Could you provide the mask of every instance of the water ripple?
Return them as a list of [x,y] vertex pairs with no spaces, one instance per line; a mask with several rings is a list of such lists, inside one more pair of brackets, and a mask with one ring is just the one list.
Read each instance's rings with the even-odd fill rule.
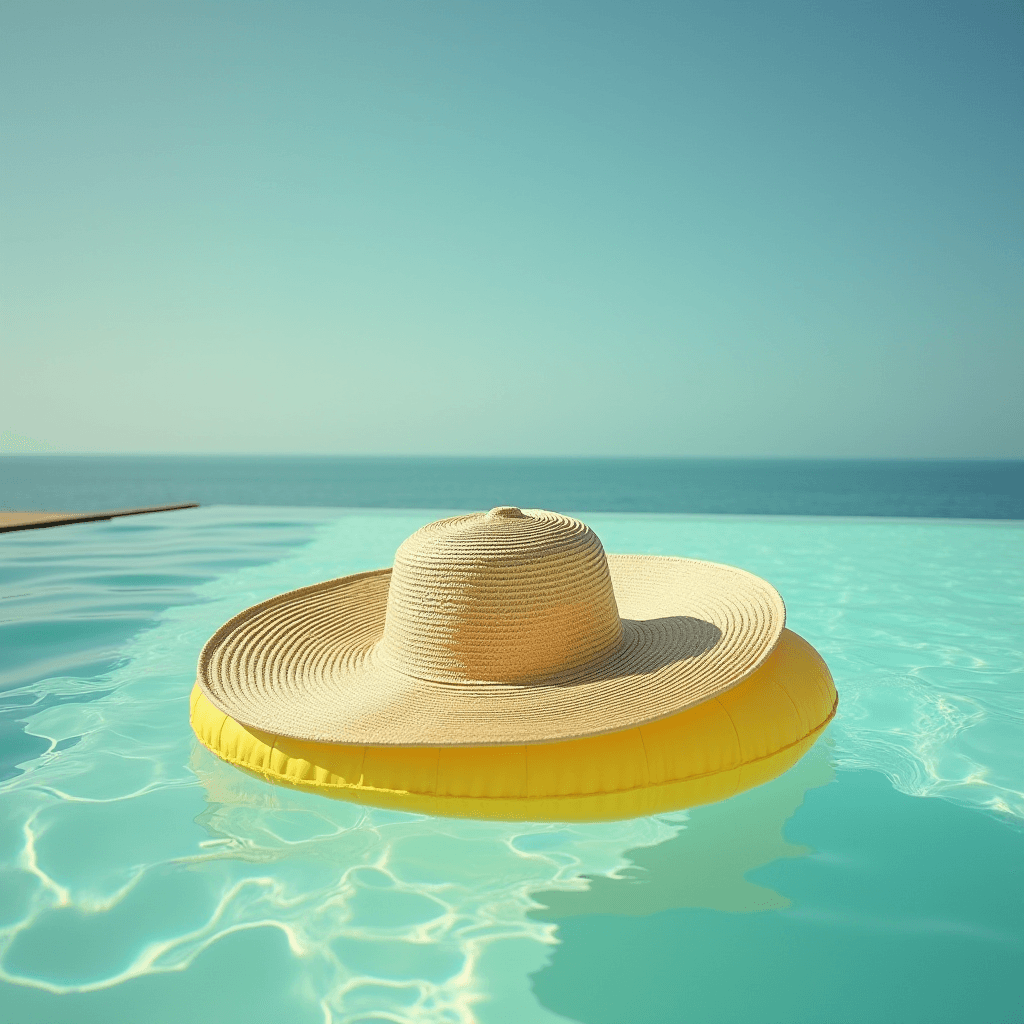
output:
[[[536,1003],[528,982],[558,941],[556,925],[533,916],[539,893],[583,891],[596,879],[629,877],[632,851],[656,847],[684,833],[692,817],[684,813],[594,825],[454,821],[366,808],[272,787],[231,769],[197,744],[187,726],[188,700],[198,649],[221,622],[248,605],[290,587],[387,563],[399,542],[431,514],[329,516],[307,512],[274,528],[291,537],[292,553],[285,560],[258,562],[259,516],[222,530],[225,512],[202,510],[194,531],[216,534],[183,569],[169,537],[158,538],[148,556],[116,554],[121,539],[98,533],[100,551],[27,545],[11,553],[20,594],[36,557],[49,575],[71,581],[87,560],[71,617],[87,624],[91,587],[104,592],[92,606],[114,637],[135,585],[174,596],[131,635],[87,648],[106,651],[115,662],[89,675],[72,672],[81,651],[69,640],[64,674],[38,679],[38,652],[7,662],[7,710],[38,743],[0,789],[0,904],[0,976],[14,999],[91,997],[114,1020],[137,983],[159,984],[159,999],[186,1019],[213,990],[225,974],[208,968],[229,947],[236,958],[261,957],[279,940],[288,954],[263,973],[294,1020],[468,1023],[496,1019],[565,1020]],[[774,581],[787,598],[791,624],[819,647],[832,667],[842,698],[828,754],[839,768],[881,772],[901,791],[1024,818],[1019,761],[1019,637],[1011,626],[1021,582],[1009,552],[1021,531],[965,526],[701,522],[678,517],[590,517],[610,550],[662,551],[742,564]],[[9,622],[36,621],[42,606],[58,623],[67,591],[56,585],[43,596],[11,596]],[[739,879],[763,906],[782,907],[786,901]],[[42,1003],[25,1002],[22,1020],[54,1018]],[[765,856],[798,856],[808,851],[767,845]],[[121,607],[108,590],[127,587]]]

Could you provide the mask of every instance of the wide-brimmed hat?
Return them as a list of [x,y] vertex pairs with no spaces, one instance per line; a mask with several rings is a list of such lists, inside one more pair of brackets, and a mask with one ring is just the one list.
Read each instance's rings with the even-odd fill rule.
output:
[[413,534],[398,549],[393,568],[347,576],[286,593],[244,611],[224,625],[205,646],[199,660],[198,685],[215,706],[245,726],[290,738],[349,744],[437,746],[552,742],[634,727],[684,710],[736,686],[767,660],[786,625],[783,600],[769,583],[741,569],[692,559],[643,555],[606,555],[598,536],[582,522],[553,512],[501,507],[431,523]]

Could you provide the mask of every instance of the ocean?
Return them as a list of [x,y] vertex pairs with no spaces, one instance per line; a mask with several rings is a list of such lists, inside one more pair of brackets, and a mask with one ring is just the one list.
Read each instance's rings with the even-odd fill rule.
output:
[[190,502],[211,505],[376,508],[483,509],[506,504],[568,512],[591,512],[910,517],[969,519],[1024,519],[1024,461],[944,460],[785,460],[590,458],[442,458],[310,456],[6,456],[0,457],[0,509],[90,511]]

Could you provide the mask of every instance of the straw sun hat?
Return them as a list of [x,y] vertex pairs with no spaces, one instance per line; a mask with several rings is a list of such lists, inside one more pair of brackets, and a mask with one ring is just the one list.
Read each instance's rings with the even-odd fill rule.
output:
[[552,512],[501,507],[432,523],[413,534],[398,549],[393,568],[352,575],[286,593],[242,612],[214,634],[199,657],[198,686],[215,707],[245,726],[286,737],[332,743],[417,746],[464,746],[552,742],[626,729],[683,711],[739,684],[769,657],[784,630],[785,610],[781,597],[769,583],[737,568],[683,558],[606,554],[596,534],[581,522]]

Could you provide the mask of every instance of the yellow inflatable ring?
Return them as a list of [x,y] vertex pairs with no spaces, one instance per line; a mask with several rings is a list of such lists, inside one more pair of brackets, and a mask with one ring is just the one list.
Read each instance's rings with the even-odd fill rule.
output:
[[213,706],[196,685],[191,694],[191,724],[201,743],[221,759],[274,783],[370,805],[443,816],[512,820],[592,821],[633,817],[718,801],[779,776],[803,756],[835,714],[838,698],[829,670],[817,652],[797,634],[785,629],[774,652],[760,668],[733,689],[685,711],[639,727],[561,742],[508,746],[444,747],[363,746],[294,740],[244,727]]

